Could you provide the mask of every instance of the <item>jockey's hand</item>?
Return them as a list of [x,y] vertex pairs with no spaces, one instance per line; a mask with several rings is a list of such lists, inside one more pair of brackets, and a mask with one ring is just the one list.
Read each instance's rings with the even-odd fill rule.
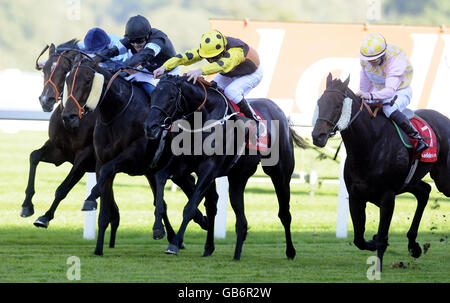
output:
[[154,70],[153,75],[153,76],[155,79],[159,79],[164,73],[166,69],[164,68],[166,67],[162,66]]
[[359,91],[355,94],[365,100],[372,100],[371,95],[370,93],[366,92]]
[[187,71],[186,76],[188,76],[187,82],[188,81],[193,80],[193,84],[195,84],[198,78],[198,77],[202,76],[203,72],[201,69],[197,69],[195,70]]

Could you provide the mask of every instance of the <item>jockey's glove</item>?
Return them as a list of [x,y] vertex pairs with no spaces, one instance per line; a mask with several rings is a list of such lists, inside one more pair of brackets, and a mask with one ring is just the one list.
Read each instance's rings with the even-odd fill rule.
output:
[[117,47],[115,46],[111,47],[113,48],[107,48],[103,50],[96,54],[103,58],[112,58],[119,55],[119,51]]

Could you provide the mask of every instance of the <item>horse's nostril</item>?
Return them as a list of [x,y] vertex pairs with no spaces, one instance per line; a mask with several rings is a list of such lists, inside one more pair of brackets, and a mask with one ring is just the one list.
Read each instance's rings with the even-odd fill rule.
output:
[[147,125],[146,128],[147,137],[150,139],[156,139],[158,137],[160,129],[158,125],[154,124],[152,125]]

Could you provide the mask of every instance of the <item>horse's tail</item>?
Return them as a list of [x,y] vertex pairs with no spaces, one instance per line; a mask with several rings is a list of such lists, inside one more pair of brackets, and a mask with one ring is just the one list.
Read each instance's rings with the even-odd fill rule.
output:
[[292,126],[289,126],[289,130],[291,138],[292,138],[294,143],[299,147],[305,149],[309,147],[309,145],[304,138],[303,138],[294,130]]

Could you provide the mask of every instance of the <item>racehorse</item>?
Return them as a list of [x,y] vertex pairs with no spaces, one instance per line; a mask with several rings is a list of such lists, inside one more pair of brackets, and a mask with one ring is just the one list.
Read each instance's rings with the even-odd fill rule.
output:
[[[111,224],[111,230],[110,247],[114,247],[116,233],[120,219],[118,208],[115,202],[112,187],[115,175],[120,172],[126,173],[132,176],[145,175],[154,190],[154,172],[150,168],[150,163],[156,148],[148,140],[145,134],[143,125],[149,113],[150,109],[148,97],[141,87],[124,79],[117,72],[114,76],[108,71],[98,66],[98,60],[92,61],[84,59],[77,63],[66,78],[66,88],[68,93],[63,102],[65,105],[62,114],[63,123],[70,129],[75,129],[84,123],[84,113],[90,110],[98,110],[99,114],[96,123],[93,136],[93,141],[97,160],[96,164],[97,182],[87,199],[88,202],[101,196],[98,223],[98,234],[95,255],[103,255],[104,234],[109,224]],[[187,195],[191,195],[194,184],[194,178],[188,174],[181,177],[172,179]],[[166,206],[164,202],[163,220],[166,227],[169,243],[175,234],[167,217]],[[205,230],[208,226],[207,221],[198,210],[195,221]],[[218,198],[217,194],[213,188],[204,205],[210,203],[215,206]],[[159,230],[152,235],[156,239],[162,238],[164,234]],[[179,243],[181,249],[184,243]]]
[[[41,148],[34,151],[30,154],[30,168],[25,200],[22,205],[21,216],[28,217],[34,214],[34,209],[32,198],[35,192],[34,185],[37,165],[41,161],[52,163],[58,166],[68,161],[73,165],[68,175],[56,190],[54,200],[49,210],[34,222],[34,226],[47,228],[59,204],[73,187],[83,176],[85,172],[95,172],[95,156],[92,141],[92,135],[96,118],[96,112],[86,116],[85,122],[75,131],[67,129],[63,126],[61,115],[63,108],[60,103],[51,116],[49,123],[49,138]],[[36,69],[44,71],[44,85],[43,90],[39,98],[43,111],[52,112],[55,103],[62,99],[65,76],[70,70],[76,57],[79,53],[76,39],[73,39],[56,47],[52,44],[44,49],[36,61]],[[39,57],[45,52],[49,47],[49,57],[43,67],[38,62]],[[96,204],[89,207],[84,207],[83,210],[95,210]]]
[[[448,197],[450,196],[450,120],[437,111],[424,109],[415,111],[415,114],[424,119],[436,133],[437,139],[437,162],[419,162],[414,174],[408,184],[404,182],[409,173],[413,158],[412,150],[405,147],[392,122],[384,116],[380,115],[372,119],[368,112],[363,110],[363,101],[348,88],[349,78],[343,82],[338,79],[332,79],[331,72],[327,78],[325,91],[317,102],[318,108],[317,119],[312,133],[313,143],[319,147],[324,147],[329,137],[339,130],[341,134],[347,153],[344,171],[344,177],[349,195],[349,206],[354,229],[354,243],[361,250],[377,251],[380,272],[382,268],[382,259],[388,244],[388,232],[393,213],[396,195],[406,192],[412,193],[417,199],[417,206],[411,226],[407,234],[409,253],[416,258],[420,257],[422,250],[416,240],[419,226],[422,215],[429,198],[431,186],[421,179],[429,172],[436,185],[438,190]],[[364,236],[366,216],[365,209],[367,202],[372,202],[380,208],[380,218],[377,235],[370,241],[365,241]]]
[[[209,154],[202,150],[198,154],[193,153],[181,155],[180,160],[170,164],[177,167],[190,165],[198,177],[194,192],[183,210],[183,221],[176,236],[165,252],[171,254],[178,254],[178,246],[183,237],[188,224],[192,218],[205,192],[217,177],[228,176],[230,201],[236,216],[236,231],[237,237],[234,255],[234,260],[239,260],[241,255],[242,247],[247,235],[247,222],[244,211],[244,192],[247,181],[255,172],[259,163],[271,156],[258,153],[243,153],[238,150],[244,146],[245,142],[238,142],[240,129],[228,129],[221,125],[235,120],[229,120],[236,113],[231,111],[229,104],[218,91],[204,84],[199,85],[188,82],[186,77],[164,75],[152,93],[152,109],[146,124],[147,135],[152,140],[175,140],[177,136],[184,133],[167,135],[167,129],[171,123],[181,117],[191,125],[196,125],[194,117],[196,113],[201,116],[201,121],[216,121],[214,130],[208,126],[192,129],[190,134],[201,132],[201,141],[194,143],[193,149],[204,145],[212,131],[223,135],[221,139],[215,140],[215,146],[223,145],[227,151]],[[284,227],[286,242],[286,254],[288,258],[293,259],[296,253],[291,237],[290,225],[291,221],[291,215],[289,210],[290,194],[290,181],[294,166],[293,139],[301,148],[306,146],[302,138],[298,136],[290,126],[287,119],[279,107],[269,99],[252,99],[252,105],[267,121],[268,127],[267,131],[271,134],[276,134],[271,137],[273,150],[277,149],[279,156],[272,165],[263,165],[264,172],[271,177],[277,195],[279,207],[278,215]],[[157,173],[158,188],[162,187],[168,174],[161,170]],[[213,244],[205,248],[204,256],[212,254]],[[158,210],[162,198],[158,195],[164,192],[159,189],[156,200]]]

